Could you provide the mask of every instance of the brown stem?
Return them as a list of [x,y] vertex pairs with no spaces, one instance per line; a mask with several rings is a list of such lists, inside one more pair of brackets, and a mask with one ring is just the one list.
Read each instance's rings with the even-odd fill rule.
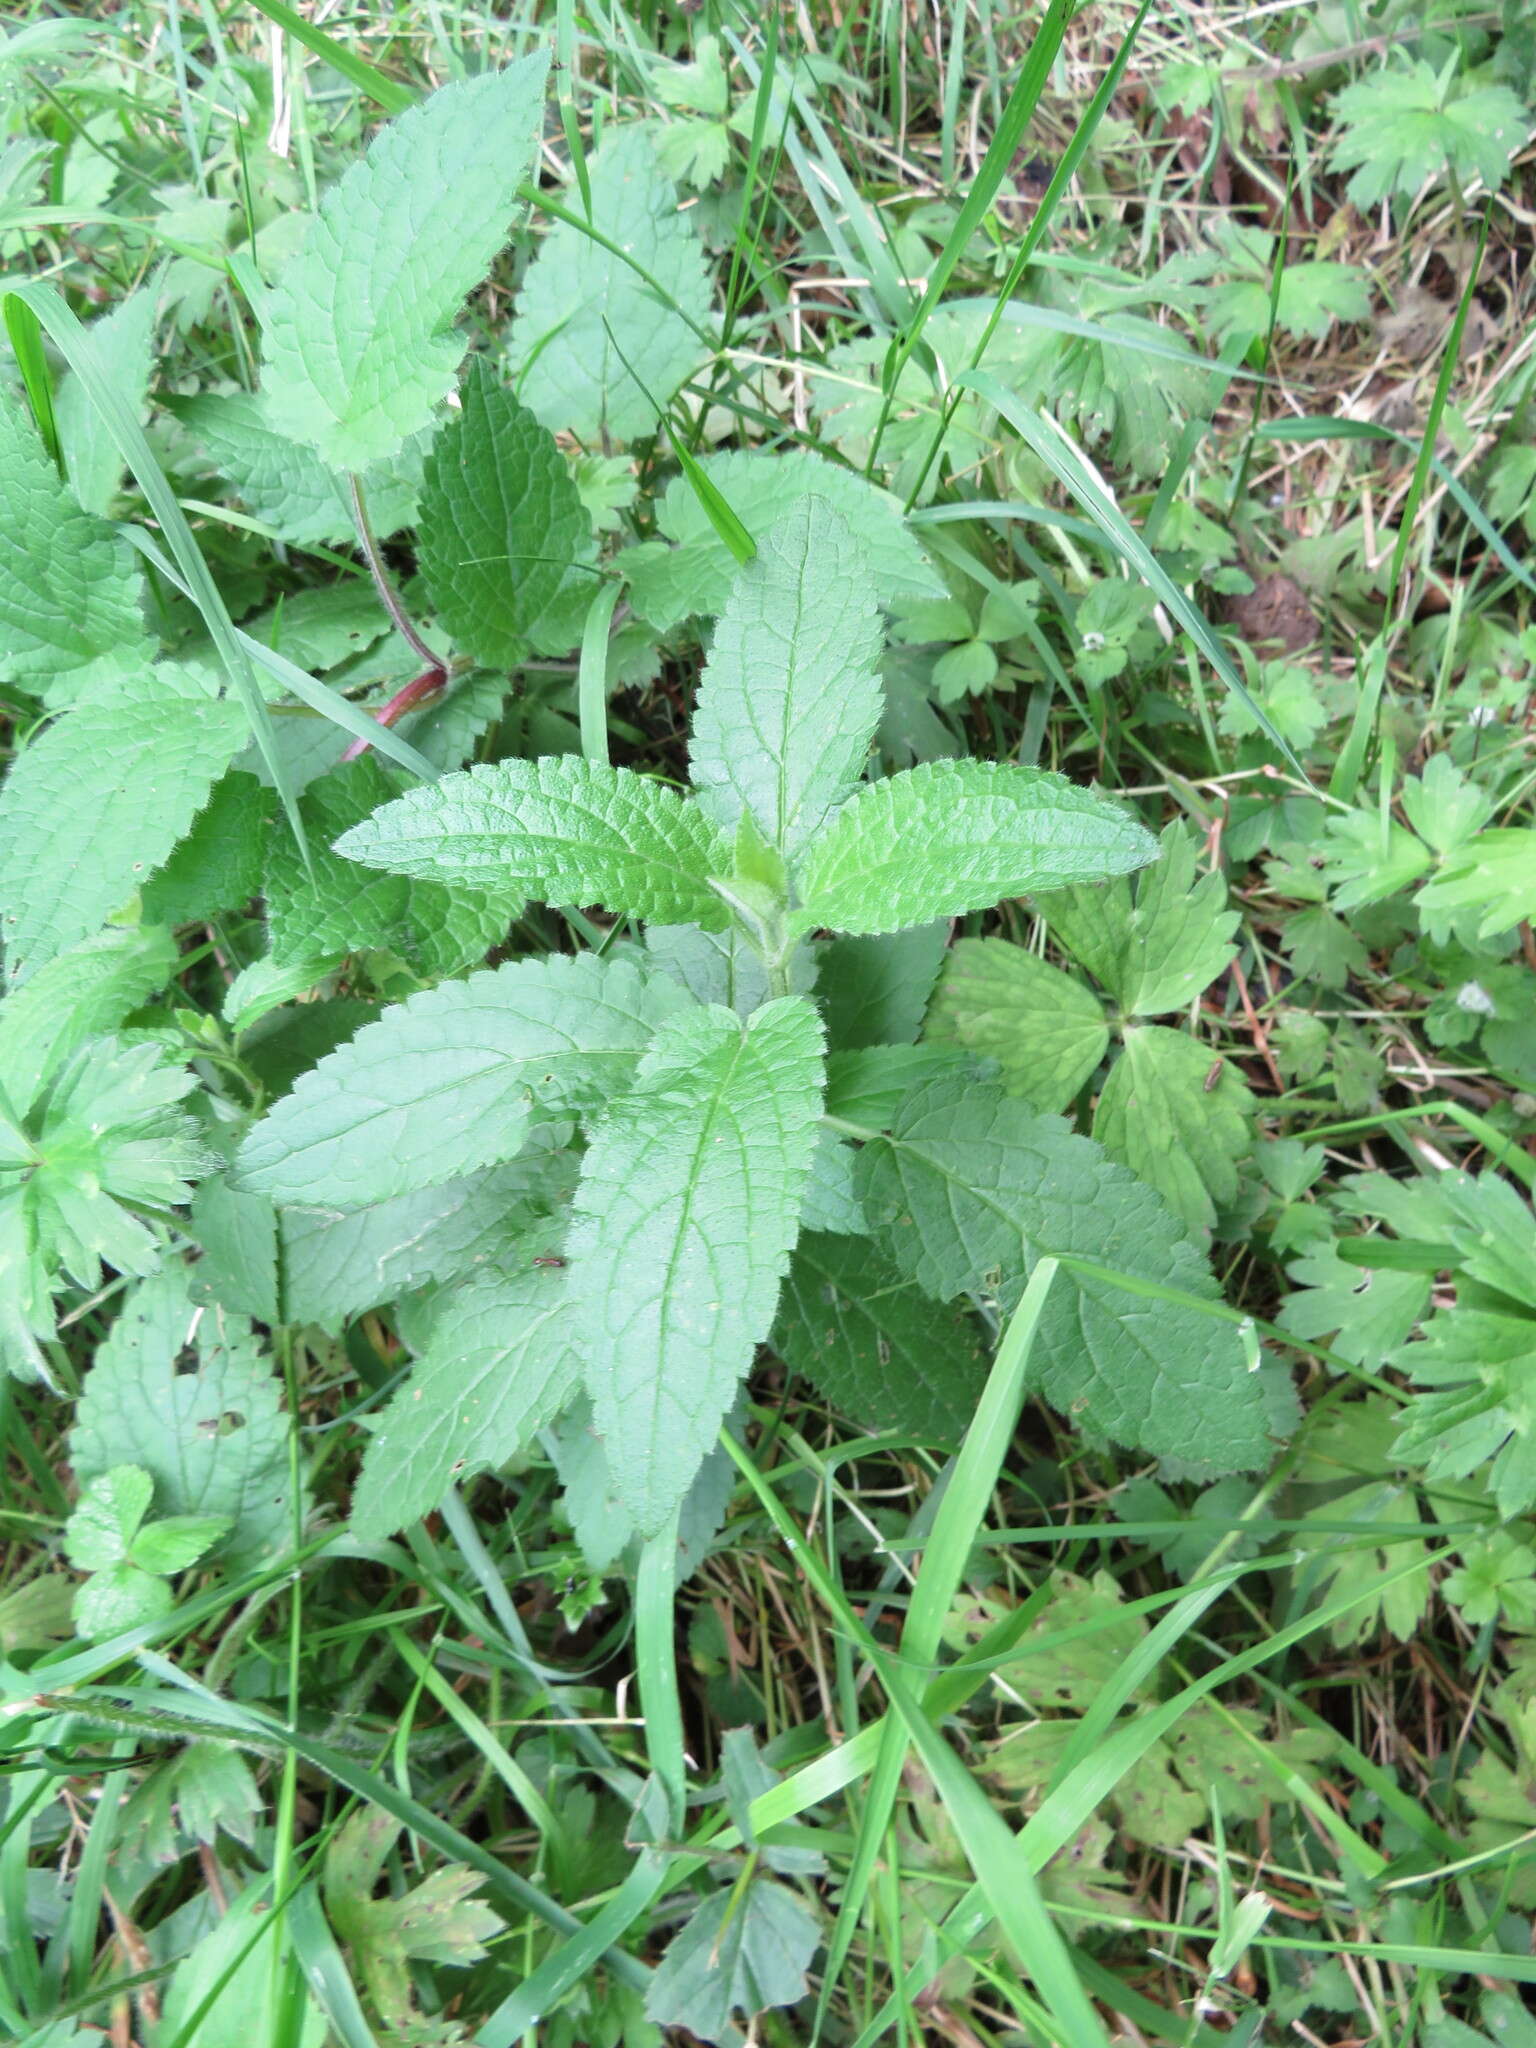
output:
[[446,663],[420,637],[386,575],[378,545],[369,523],[360,479],[355,474],[349,476],[348,482],[355,524],[371,577],[380,600],[401,636],[424,663],[433,667],[440,675],[446,673]]

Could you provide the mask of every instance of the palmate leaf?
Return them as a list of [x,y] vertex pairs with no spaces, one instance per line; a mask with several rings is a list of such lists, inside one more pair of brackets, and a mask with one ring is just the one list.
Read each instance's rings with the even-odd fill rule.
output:
[[175,942],[167,931],[147,927],[108,929],[58,955],[0,1002],[0,1095],[18,1116],[24,1116],[44,1082],[82,1045],[119,1025],[129,1012],[165,983],[178,963]]
[[1121,1159],[1160,1194],[1191,1229],[1211,1229],[1218,1209],[1237,1196],[1237,1162],[1251,1150],[1252,1094],[1231,1062],[1213,1063],[1209,1046],[1181,1031],[1157,1025],[1127,1026],[1120,1055],[1106,1078],[1095,1113],[1093,1132],[1112,1158]]
[[708,351],[696,330],[710,319],[710,275],[689,215],[679,212],[676,189],[658,167],[655,137],[640,125],[613,130],[587,160],[591,226],[633,259],[628,263],[571,222],[558,222],[544,239],[519,295],[508,352],[522,399],[545,426],[595,441],[604,431],[623,442],[653,434],[660,426],[655,406],[665,406]]
[[529,172],[543,104],[549,57],[537,51],[500,70],[447,84],[384,128],[325,198],[300,251],[285,267],[265,306],[262,392],[267,418],[278,430],[315,447],[328,467],[351,473],[393,455],[449,393],[464,344],[450,326],[466,294],[482,280],[506,238],[518,188]]
[[1336,133],[1329,152],[1334,166],[1352,171],[1347,188],[1351,203],[1365,212],[1392,196],[1412,197],[1426,181],[1452,171],[1462,180],[1478,175],[1490,190],[1497,190],[1507,177],[1515,153],[1525,140],[1529,125],[1523,103],[1504,85],[1482,86],[1453,98],[1449,74],[1438,76],[1428,64],[1416,60],[1405,70],[1383,68],[1345,87],[1334,99]]
[[1057,1118],[1037,1115],[990,1084],[945,1077],[929,1083],[905,1103],[889,1134],[864,1146],[855,1183],[880,1243],[893,1263],[939,1301],[973,1290],[999,1290],[1006,1303],[1016,1299],[1025,1274],[1040,1255],[1075,1255],[1120,1275],[1191,1299],[1169,1300],[1064,1268],[1053,1286],[1036,1341],[1031,1380],[1054,1406],[1114,1442],[1195,1463],[1209,1471],[1255,1469],[1271,1455],[1266,1393],[1231,1322],[1198,1306],[1221,1301],[1207,1262],[1156,1193]]
[[[732,450],[704,458],[698,466],[757,540],[806,496],[824,499],[856,535],[882,605],[942,596],[945,587],[904,522],[899,499],[811,450],[772,454]],[[669,630],[691,615],[712,617],[724,607],[738,568],[687,478],[670,482],[657,507],[657,526],[664,539],[627,549],[621,558],[636,613],[660,630]]]
[[961,939],[951,949],[924,1026],[926,1042],[960,1046],[982,1058],[996,1061],[1006,1089],[1044,1111],[1064,1110],[1096,1070],[1108,1050],[1110,1035],[1102,1004],[1079,981],[1023,948],[1000,939]]
[[379,1018],[305,1074],[248,1136],[238,1154],[239,1185],[285,1202],[360,1207],[453,1179],[515,1155],[525,1142],[533,1115],[598,1104],[627,1084],[654,1031],[689,999],[665,976],[646,981],[631,964],[588,956],[531,958],[421,991]]
[[702,1903],[671,1941],[646,1993],[646,2016],[666,2026],[684,2028],[707,2043],[739,2039],[732,2026],[733,2012],[750,2016],[767,2007],[793,2004],[806,1994],[806,1974],[821,1938],[820,1925],[793,1891],[769,1878],[757,1877],[747,1884],[744,1893],[726,1886]]
[[1126,873],[1155,858],[1157,843],[1129,814],[1048,771],[973,760],[930,762],[860,789],[807,848],[796,872],[801,930],[821,925],[851,934],[882,933],[992,906],[1003,898]]
[[846,1413],[867,1426],[900,1431],[926,1442],[959,1441],[971,1420],[986,1380],[986,1366],[976,1325],[903,1279],[868,1241],[850,1235],[803,1234],[792,1259],[771,1343],[786,1363]]
[[877,595],[862,550],[846,523],[822,498],[804,497],[760,538],[756,557],[742,569],[718,622],[696,705],[690,747],[690,772],[702,807],[724,831],[733,831],[743,810],[749,811],[767,844],[793,856],[860,782],[884,703],[878,667],[883,639]]
[[162,665],[56,721],[14,760],[0,795],[0,895],[9,979],[15,983],[97,929],[171,853],[250,730],[240,705],[212,698],[199,682]]
[[692,922],[717,931],[727,924],[726,912],[708,877],[730,871],[730,851],[698,806],[658,781],[569,755],[477,766],[412,790],[345,834],[336,849],[348,859],[403,874],[488,887],[514,886],[551,904],[600,905],[614,912],[667,923]]
[[[86,512],[106,517],[124,474],[123,456],[77,373],[69,370],[62,379],[54,400],[55,421],[72,496]],[[132,292],[86,328],[86,345],[103,361],[135,417],[142,416],[153,365],[153,341],[158,291],[151,285]]]
[[435,1509],[452,1481],[509,1460],[564,1405],[578,1378],[578,1358],[571,1344],[566,1270],[532,1263],[546,1240],[529,1239],[517,1264],[510,1254],[503,1269],[482,1273],[446,1291],[430,1316],[427,1347],[414,1366],[409,1380],[386,1408],[368,1445],[352,1509],[352,1527],[364,1541],[387,1535]]
[[553,437],[477,357],[471,363],[462,388],[462,408],[437,435],[426,463],[418,551],[420,567],[437,620],[459,649],[489,667],[509,668],[529,651],[565,655],[580,639],[582,618],[599,584],[591,565],[596,553],[586,508]]
[[81,510],[65,486],[18,399],[0,387],[0,680],[13,680],[57,703],[144,666],[151,653],[141,610],[142,575],[130,546],[105,520]]
[[1240,913],[1227,909],[1227,882],[1219,872],[1197,879],[1195,842],[1177,820],[1160,835],[1160,859],[1133,884],[1119,880],[1102,889],[1072,889],[1046,894],[1037,904],[1053,934],[1113,995],[1123,1014],[1147,1017],[1182,1008],[1228,966],[1237,951],[1233,939]]
[[632,1088],[595,1131],[576,1198],[567,1254],[571,1271],[573,1337],[619,1496],[644,1534],[656,1534],[687,1491],[773,1318],[816,1140],[822,1089],[821,1026],[803,997],[771,1001],[745,1023],[720,1008],[692,1009],[662,1025]]

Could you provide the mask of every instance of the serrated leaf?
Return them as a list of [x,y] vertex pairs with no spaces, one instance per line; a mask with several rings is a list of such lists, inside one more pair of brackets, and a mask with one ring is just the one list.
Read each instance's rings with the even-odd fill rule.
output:
[[601,905],[613,911],[665,923],[690,922],[718,931],[727,921],[723,902],[709,886],[709,876],[730,872],[730,851],[696,805],[658,781],[572,756],[548,756],[532,761],[505,761],[448,775],[382,807],[338,842],[337,851],[350,860],[408,875],[489,887],[514,887],[551,904]]
[[950,929],[947,919],[899,933],[836,939],[820,948],[815,992],[827,1026],[829,1044],[838,1051],[915,1041],[946,950]]
[[1230,963],[1237,950],[1232,940],[1240,915],[1227,909],[1227,885],[1220,872],[1196,880],[1196,846],[1186,828],[1176,820],[1160,835],[1160,859],[1132,885],[1119,883],[1103,891],[1070,890],[1043,896],[1038,905],[1053,933],[1112,994],[1127,1016],[1155,1015],[1184,1007]]
[[760,1877],[740,1888],[724,1888],[703,1902],[671,1941],[651,1981],[646,1998],[646,2017],[662,2025],[681,2027],[710,2043],[736,2038],[731,2017],[736,2011],[749,2016],[769,2007],[796,2003],[806,1992],[806,1974],[821,1938],[820,1926],[794,1894],[774,1880]]
[[976,1325],[902,1279],[866,1239],[807,1233],[801,1237],[790,1265],[771,1342],[784,1361],[842,1411],[870,1428],[899,1431],[921,1442],[959,1442],[972,1418],[988,1371]]
[[139,1530],[130,1545],[130,1560],[141,1570],[160,1576],[172,1576],[188,1568],[229,1531],[229,1519],[221,1516],[177,1516],[169,1519],[153,1522]]
[[342,836],[394,799],[398,787],[374,757],[366,756],[316,779],[298,802],[311,850],[307,868],[287,824],[275,820],[269,833],[265,891],[273,961],[280,966],[322,960],[333,954],[376,948],[397,953],[422,974],[436,977],[482,961],[522,910],[526,893],[514,880],[493,884],[451,878],[414,878],[392,873],[370,874],[332,849]]
[[528,174],[541,120],[549,56],[538,50],[506,67],[445,85],[385,127],[325,198],[299,252],[284,268],[264,307],[263,403],[270,424],[315,448],[330,468],[351,473],[395,454],[449,393],[465,345],[451,325],[465,297],[483,279],[506,238],[519,187]]
[[981,1058],[995,1061],[1007,1091],[1046,1111],[1063,1110],[1094,1073],[1109,1047],[1109,1032],[1101,1003],[1081,983],[1019,946],[1000,939],[966,939],[953,946],[924,1024],[927,1042],[960,1046]]
[[[122,454],[76,371],[71,370],[62,378],[54,399],[55,422],[72,496],[85,512],[105,518],[122,480],[124,464]],[[135,420],[143,414],[151,371],[157,292],[151,284],[134,291],[84,329],[84,343],[108,369],[112,381]]]
[[1432,937],[1442,935],[1458,912],[1476,914],[1478,939],[1489,939],[1509,932],[1536,915],[1536,830],[1511,827],[1484,830],[1467,846],[1447,857],[1437,874],[1420,888],[1414,900]]
[[1459,1299],[1454,1309],[1437,1311],[1425,1326],[1420,1340],[1400,1347],[1391,1359],[1422,1387],[1407,1412],[1394,1447],[1399,1458],[1422,1468],[1428,1480],[1463,1480],[1479,1472],[1505,1520],[1530,1510],[1536,1496],[1536,1319],[1475,1307]]
[[708,269],[688,214],[679,210],[675,187],[658,169],[654,137],[639,125],[613,129],[586,160],[591,226],[632,258],[633,267],[570,221],[557,222],[541,243],[518,298],[508,351],[522,400],[545,425],[593,442],[605,434],[624,442],[655,434],[659,424],[655,407],[666,406],[708,351],[695,329],[707,325],[711,311]]
[[531,650],[547,655],[565,655],[580,639],[582,617],[599,583],[593,565],[597,556],[585,507],[564,458],[551,435],[496,377],[483,356],[472,359],[462,388],[460,409],[437,434],[425,466],[418,559],[428,595],[440,624],[461,650],[489,667],[509,669]]
[[482,1274],[453,1288],[432,1318],[427,1348],[412,1369],[410,1380],[386,1408],[368,1445],[352,1508],[352,1527],[364,1541],[387,1535],[435,1509],[452,1481],[510,1459],[564,1404],[576,1381],[579,1364],[570,1343],[566,1270],[532,1265],[532,1245],[519,1266]]
[[1395,1347],[1404,1342],[1427,1307],[1432,1283],[1427,1275],[1345,1263],[1332,1241],[1310,1248],[1286,1268],[1297,1287],[1283,1302],[1276,1320],[1303,1344],[1321,1339],[1345,1358],[1375,1370]]
[[1112,1158],[1119,1159],[1160,1192],[1173,1210],[1194,1230],[1212,1228],[1217,1208],[1232,1202],[1237,1192],[1237,1162],[1251,1150],[1253,1097],[1232,1062],[1214,1063],[1209,1047],[1185,1033],[1154,1024],[1126,1027],[1120,1053],[1103,1085],[1092,1131]]
[[18,981],[100,927],[171,853],[248,733],[241,706],[216,699],[163,667],[145,674],[56,721],[14,759],[0,794],[0,887],[9,979]]
[[805,851],[796,876],[800,929],[821,925],[852,934],[889,932],[982,908],[1027,892],[1122,874],[1155,858],[1156,842],[1129,814],[1047,771],[981,761],[934,761],[861,788]]
[[197,1082],[188,1069],[164,1065],[158,1044],[103,1037],[85,1041],[60,1067],[19,1132],[11,1164],[24,1169],[16,1195],[32,1246],[40,1247],[47,1271],[57,1267],[82,1287],[99,1285],[104,1261],[125,1274],[149,1273],[160,1260],[161,1241],[144,1216],[160,1217],[189,1198],[191,1181],[218,1163],[199,1141],[198,1126],[178,1105]]
[[174,1607],[174,1596],[169,1583],[146,1572],[124,1559],[95,1572],[76,1592],[72,1611],[79,1633],[88,1640],[103,1641],[129,1629],[162,1619]]
[[1075,1255],[1135,1282],[1193,1298],[1166,1300],[1066,1268],[1056,1277],[1037,1336],[1030,1378],[1051,1404],[1112,1441],[1158,1454],[1197,1458],[1209,1471],[1254,1469],[1270,1456],[1264,1394],[1232,1322],[1198,1307],[1221,1298],[1207,1262],[1156,1193],[1055,1117],[1039,1116],[991,1085],[944,1078],[931,1083],[906,1103],[891,1133],[863,1147],[856,1184],[879,1241],[894,1264],[940,1301],[974,1290],[1000,1291],[1005,1302],[1016,1300],[1026,1273],[1041,1255]]
[[1334,99],[1336,131],[1329,153],[1335,166],[1352,171],[1347,188],[1351,204],[1366,213],[1391,195],[1414,196],[1426,181],[1451,171],[1464,180],[1476,174],[1493,192],[1506,180],[1515,154],[1525,141],[1529,126],[1524,105],[1506,85],[1484,85],[1451,99],[1446,79],[1422,61],[1413,61],[1406,70],[1383,67],[1345,87]]
[[275,795],[253,775],[231,770],[216,785],[188,832],[140,894],[144,915],[171,926],[206,918],[244,906],[261,889],[264,845],[277,808]]
[[384,1014],[304,1076],[249,1135],[238,1153],[239,1185],[282,1201],[361,1207],[456,1178],[519,1153],[535,1115],[597,1105],[626,1086],[655,1030],[688,1000],[665,977],[647,981],[628,962],[553,956],[531,958],[422,991]]
[[[355,521],[345,481],[325,466],[313,449],[274,430],[267,422],[259,400],[251,393],[205,394],[175,403],[173,413],[207,450],[250,514],[295,545],[356,540]],[[411,437],[397,454],[366,469],[361,480],[369,519],[377,540],[387,539],[416,518],[426,444],[425,434]]]
[[126,1560],[134,1537],[149,1508],[154,1490],[152,1475],[138,1466],[123,1463],[101,1473],[82,1488],[81,1496],[64,1527],[64,1553],[70,1564],[80,1571],[97,1571]]
[[470,1272],[497,1259],[535,1219],[537,1184],[548,1178],[553,1195],[562,1189],[561,1167],[537,1150],[515,1162],[356,1210],[286,1207],[279,1215],[286,1318],[338,1332],[349,1318],[414,1290]]
[[226,1515],[234,1524],[223,1550],[237,1559],[252,1559],[291,1541],[293,1508],[289,1492],[288,1423],[281,1410],[279,1383],[257,1348],[249,1321],[218,1309],[193,1306],[185,1270],[173,1264],[129,1293],[87,1373],[69,1442],[70,1462],[82,1483],[119,1464],[138,1464],[152,1476],[157,1506],[172,1515]]
[[666,925],[648,924],[643,938],[646,951],[659,970],[674,979],[700,1003],[721,1005],[747,1017],[769,998],[767,972],[758,953],[754,952],[739,927],[732,925],[719,932],[708,932],[695,925]]
[[6,996],[0,1007],[0,1095],[18,1116],[25,1116],[44,1082],[86,1041],[112,1031],[134,1007],[166,983],[177,965],[176,945],[168,932],[147,926],[107,929],[61,953]]
[[750,813],[767,843],[792,857],[861,781],[884,701],[878,668],[883,640],[878,602],[861,547],[844,521],[822,498],[804,497],[760,538],[756,557],[742,568],[719,620],[694,710],[689,769],[702,806],[722,830],[733,830],[743,809]]
[[13,680],[59,704],[147,664],[151,651],[141,612],[142,575],[131,547],[106,521],[80,509],[64,484],[18,399],[0,388],[0,679]]
[[[779,456],[734,450],[703,458],[699,468],[757,540],[807,495],[824,499],[857,537],[882,605],[943,596],[944,585],[905,525],[899,500],[856,474],[806,449]],[[657,507],[657,526],[665,539],[630,548],[621,557],[635,611],[659,630],[670,630],[691,615],[716,616],[725,604],[738,568],[686,477],[670,482]]]
[[573,1288],[573,1339],[621,1498],[647,1536],[665,1524],[712,1445],[734,1393],[771,1325],[816,1140],[822,1081],[821,1025],[805,999],[788,996],[766,1005],[744,1024],[729,1011],[696,1008],[666,1021],[641,1065],[635,1083],[594,1133],[575,1201],[568,1252]]

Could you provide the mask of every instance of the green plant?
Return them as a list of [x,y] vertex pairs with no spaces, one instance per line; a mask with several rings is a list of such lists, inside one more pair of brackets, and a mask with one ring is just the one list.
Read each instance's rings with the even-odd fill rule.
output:
[[174,1603],[169,1579],[188,1568],[229,1531],[226,1517],[182,1515],[147,1521],[154,1491],[153,1477],[139,1465],[116,1465],[86,1485],[65,1527],[64,1552],[73,1567],[89,1574],[74,1596],[74,1617],[82,1635],[94,1639],[108,1638],[166,1616]]

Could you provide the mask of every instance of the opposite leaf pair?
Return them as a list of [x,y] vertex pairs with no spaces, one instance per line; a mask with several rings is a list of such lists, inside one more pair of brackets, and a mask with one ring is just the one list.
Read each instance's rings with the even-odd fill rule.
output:
[[[1052,1396],[1111,1435],[1185,1449],[1211,1391],[1242,1388],[1216,1459],[1260,1460],[1265,1422],[1229,1326],[1209,1316],[1210,1275],[1156,1198],[1055,1122],[1012,1111],[964,1077],[925,1095],[907,1049],[867,1048],[868,1074],[840,1076],[838,1106],[867,1099],[873,1124],[825,1123],[824,1028],[806,987],[805,939],[817,928],[878,935],[987,907],[1001,897],[1126,873],[1152,858],[1156,843],[1130,816],[1054,775],[1017,766],[945,761],[869,784],[862,780],[881,707],[879,605],[858,544],[828,505],[808,498],[771,529],[727,598],[696,707],[691,797],[623,768],[565,757],[482,766],[412,791],[346,832],[337,850],[370,866],[482,886],[731,937],[758,960],[765,1000],[745,1018],[628,956],[528,959],[412,996],[320,1062],[246,1139],[238,1182],[282,1202],[361,1208],[512,1158],[553,1125],[582,1124],[586,1143],[564,1243],[552,1218],[497,1245],[475,1277],[442,1292],[419,1320],[421,1363],[371,1443],[354,1514],[360,1533],[381,1532],[431,1508],[457,1472],[505,1460],[584,1387],[621,1501],[645,1535],[661,1531],[682,1500],[773,1317],[803,1220],[830,1227],[807,1195],[836,1136],[862,1143],[860,1192],[834,1227],[886,1234],[886,1256],[938,1299],[1013,1287],[1043,1250],[1103,1259],[1163,1289],[1149,1319],[1111,1276],[1074,1275],[1040,1347]],[[949,1128],[974,1110],[984,1123],[952,1164]],[[1171,1351],[1146,1330],[1182,1330]]]

